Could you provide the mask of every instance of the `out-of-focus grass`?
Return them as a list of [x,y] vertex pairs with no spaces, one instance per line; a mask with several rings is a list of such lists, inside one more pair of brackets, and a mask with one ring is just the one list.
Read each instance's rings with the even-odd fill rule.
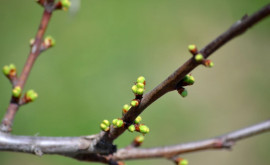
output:
[[[122,105],[129,102],[133,97],[130,89],[137,76],[144,75],[147,79],[147,91],[151,90],[190,57],[186,47],[191,43],[195,43],[200,48],[208,43],[246,13],[250,14],[267,4],[266,0],[256,1],[246,0],[232,1],[216,1],[212,0],[200,1],[162,0],[112,1],[81,1],[81,7],[77,14],[73,15],[60,11],[55,12],[49,26],[47,33],[55,37],[57,43],[55,47],[42,54],[36,62],[25,89],[34,89],[38,92],[40,97],[34,103],[21,107],[15,119],[13,134],[23,135],[56,136],[76,136],[88,134],[94,134],[99,132],[99,122],[105,118],[110,119],[120,117]],[[175,92],[170,93],[163,97],[148,108],[143,114],[143,122],[150,126],[151,133],[146,136],[145,147],[168,145],[207,138],[218,135],[256,123],[269,118],[268,112],[270,93],[268,86],[270,79],[267,72],[269,68],[269,34],[270,19],[268,18],[249,30],[245,34],[226,45],[211,56],[215,64],[214,69],[208,69],[200,66],[193,73],[196,79],[195,85],[188,88],[189,96],[183,99]],[[11,63],[15,63],[20,73],[29,52],[28,42],[36,33],[43,9],[31,1],[17,1],[3,1],[0,7],[1,28],[0,33],[0,66]],[[270,161],[268,154],[270,150],[269,145],[269,134],[265,134],[239,142],[232,152],[222,151],[209,151],[183,155],[193,164],[224,165],[253,164],[268,165]],[[66,165],[86,163],[59,156],[46,156],[39,158],[28,154],[0,152],[0,165],[9,165],[21,163],[45,165],[49,164]],[[0,76],[1,91],[0,96],[0,116],[4,116],[10,97],[10,85],[4,76]],[[126,133],[115,142],[120,147],[125,147],[136,134]],[[127,161],[128,164],[166,164],[166,160]]]

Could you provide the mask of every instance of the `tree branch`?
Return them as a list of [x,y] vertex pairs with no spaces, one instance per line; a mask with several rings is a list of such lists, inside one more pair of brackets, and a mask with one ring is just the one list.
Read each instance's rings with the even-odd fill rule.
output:
[[[192,57],[174,72],[166,79],[156,87],[148,93],[144,95],[139,106],[131,108],[125,115],[123,118],[124,122],[130,123],[134,121],[137,116],[141,113],[151,104],[165,94],[176,89],[177,86],[184,77],[200,64]],[[269,4],[250,16],[245,15],[241,20],[239,20],[229,28],[229,29],[199,51],[206,59],[208,57],[219,48],[232,39],[245,32],[249,28],[256,24],[263,19],[270,15],[270,4]],[[107,138],[112,141],[124,132],[127,128],[115,128],[111,127],[110,132],[106,134]]]
[[169,158],[180,154],[198,151],[212,149],[216,149],[231,148],[237,141],[253,136],[269,131],[270,131],[270,120],[268,120],[261,123],[245,128],[236,131],[220,136],[213,138],[200,141],[193,142],[181,144],[170,146],[151,148],[144,148],[146,149],[140,148],[124,148],[119,150],[113,155],[112,159],[117,160],[141,159],[146,158],[155,158],[162,157]]
[[[13,85],[13,86],[17,86],[21,88],[22,91],[36,59],[40,53],[40,51],[41,45],[43,41],[43,37],[46,30],[52,14],[52,7],[53,3],[47,3],[45,7],[44,5],[45,10],[44,10],[40,25],[37,33],[35,39],[33,46],[31,48],[30,53],[24,67],[20,77],[19,78]],[[19,99],[14,99],[16,98],[12,97],[6,113],[2,121],[2,123],[0,127],[0,131],[5,132],[11,132],[12,130],[12,126],[15,115],[18,110],[20,105],[19,103]]]

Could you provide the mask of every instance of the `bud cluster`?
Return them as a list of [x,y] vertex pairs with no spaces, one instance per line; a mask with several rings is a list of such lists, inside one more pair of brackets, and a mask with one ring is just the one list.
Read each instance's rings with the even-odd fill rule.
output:
[[11,65],[6,65],[3,67],[3,71],[4,75],[8,77],[12,77],[16,76],[16,66],[13,64],[9,64]]
[[135,85],[132,86],[132,90],[135,95],[143,95],[145,88],[145,86],[146,82],[144,77],[143,76],[139,76],[141,77],[138,77],[136,82]]
[[110,127],[110,122],[107,120],[103,120],[101,124],[100,123],[100,127],[103,131],[107,132],[105,131],[109,131]]

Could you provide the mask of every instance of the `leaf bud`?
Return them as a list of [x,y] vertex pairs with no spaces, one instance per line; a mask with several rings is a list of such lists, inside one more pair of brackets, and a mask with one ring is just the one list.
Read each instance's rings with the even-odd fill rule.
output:
[[195,55],[195,59],[198,63],[199,62],[203,61],[204,58],[202,54],[199,54]]
[[12,91],[12,95],[17,98],[20,97],[22,91],[20,86],[16,86]]
[[130,132],[134,132],[135,130],[135,126],[134,125],[130,125],[128,128],[128,129]]
[[136,118],[134,122],[137,124],[139,124],[140,123],[142,119],[141,116],[140,116],[136,117]]

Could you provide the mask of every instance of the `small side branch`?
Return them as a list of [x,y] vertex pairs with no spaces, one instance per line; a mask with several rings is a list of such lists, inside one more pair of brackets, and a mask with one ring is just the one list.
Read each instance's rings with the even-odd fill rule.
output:
[[267,120],[267,121],[239,130],[213,138],[200,141],[193,142],[175,145],[173,146],[169,146],[144,149],[142,148],[125,148],[118,150],[118,152],[113,155],[113,159],[116,160],[142,159],[147,158],[157,158],[159,157],[170,158],[180,154],[199,151],[203,150],[214,149],[224,149],[231,148],[237,141],[256,135],[261,134],[265,132],[270,131],[270,120]]
[[[177,88],[179,82],[189,73],[200,64],[192,57],[174,72],[166,79],[156,87],[148,93],[144,95],[139,106],[131,108],[125,115],[123,118],[124,121],[128,123],[134,121],[136,117],[140,114],[151,104],[168,92],[173,91]],[[270,15],[270,4],[269,4],[250,16],[246,16],[239,20],[234,24],[230,28],[207,45],[201,50],[198,53],[202,54],[205,59],[208,57],[219,48],[232,39],[238,36],[243,33],[249,28],[256,24],[263,19]],[[106,136],[112,141],[115,139],[125,131],[125,128],[115,128],[110,130],[110,132]]]

